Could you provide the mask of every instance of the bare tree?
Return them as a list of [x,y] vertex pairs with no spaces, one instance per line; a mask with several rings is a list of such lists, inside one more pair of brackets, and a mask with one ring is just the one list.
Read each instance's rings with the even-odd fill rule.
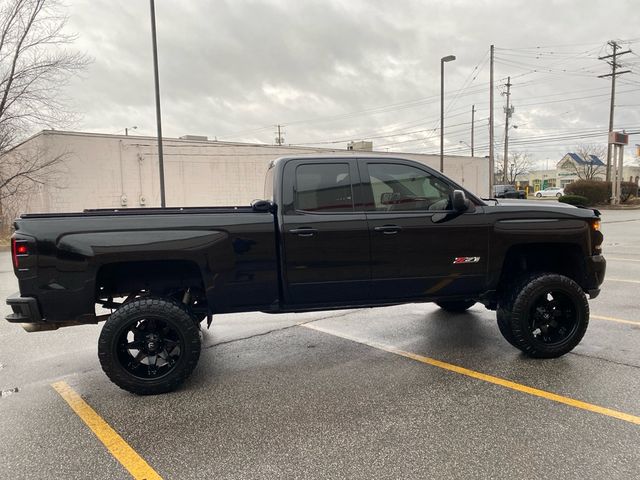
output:
[[77,37],[63,32],[68,17],[61,13],[63,5],[57,0],[3,0],[0,4],[0,215],[2,215],[2,202],[15,195],[24,194],[28,189],[50,181],[51,170],[62,161],[62,156],[49,157],[39,154],[18,154],[11,149],[37,128],[57,128],[68,126],[74,117],[65,106],[65,99],[62,93],[72,75],[86,67],[88,59],[85,55],[69,50],[69,46]]
[[[510,184],[515,184],[518,178],[530,172],[533,168],[534,164],[528,152],[512,152],[507,163],[507,182]],[[502,159],[498,156],[496,173],[498,178],[504,178],[503,165]]]
[[565,164],[571,172],[576,174],[580,180],[593,180],[600,175],[604,173],[606,168],[602,161],[602,165],[591,157],[594,156],[601,160],[607,156],[607,146],[599,144],[580,144],[575,149],[575,151],[586,163],[566,162]]

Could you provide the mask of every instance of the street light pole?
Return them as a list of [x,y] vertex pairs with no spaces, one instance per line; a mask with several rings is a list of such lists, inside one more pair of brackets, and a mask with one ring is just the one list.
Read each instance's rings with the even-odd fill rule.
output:
[[153,56],[154,69],[155,89],[156,114],[157,122],[158,151],[159,165],[160,190],[161,200],[161,207],[166,207],[165,194],[165,185],[164,172],[163,153],[161,115],[158,66],[157,43],[155,13],[155,4],[154,0],[150,0],[151,23]]
[[441,104],[440,127],[440,172],[443,173],[444,169],[444,103],[444,63],[452,61],[457,58],[453,55],[449,55],[441,58]]
[[471,157],[475,156],[474,155],[474,133],[475,113],[475,105],[472,105],[471,120],[471,146],[470,144],[471,152]]

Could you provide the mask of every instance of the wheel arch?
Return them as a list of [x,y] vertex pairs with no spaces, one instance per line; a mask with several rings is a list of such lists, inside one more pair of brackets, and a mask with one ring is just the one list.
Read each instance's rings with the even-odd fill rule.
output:
[[199,265],[195,261],[183,259],[184,260],[167,259],[162,260],[127,261],[108,263],[99,267],[96,276],[96,298],[108,296],[122,296],[141,291],[153,292],[163,296],[174,290],[193,288],[200,289],[203,293],[205,289],[205,282]]
[[568,242],[564,243],[529,243],[512,245],[506,252],[502,265],[497,287],[498,294],[511,282],[520,277],[523,273],[530,274],[537,272],[544,272],[561,274],[573,280],[586,290],[587,286],[587,274],[582,247],[578,244]]

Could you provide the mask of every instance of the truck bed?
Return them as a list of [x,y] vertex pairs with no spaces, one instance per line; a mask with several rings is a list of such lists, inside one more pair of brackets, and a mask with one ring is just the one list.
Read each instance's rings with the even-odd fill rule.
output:
[[254,212],[251,206],[221,206],[219,207],[170,207],[162,208],[158,207],[146,208],[101,209],[86,209],[81,212],[41,213],[33,213],[23,214],[19,217],[23,219],[40,218],[47,218],[101,216],[143,215],[184,214],[210,214],[233,213],[250,213]]

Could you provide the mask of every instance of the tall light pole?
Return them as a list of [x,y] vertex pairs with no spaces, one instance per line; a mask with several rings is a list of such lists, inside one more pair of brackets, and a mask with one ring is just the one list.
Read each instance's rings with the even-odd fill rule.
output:
[[154,66],[155,92],[157,126],[158,146],[159,170],[160,185],[161,207],[166,207],[165,194],[165,182],[164,175],[163,152],[161,118],[158,63],[156,30],[155,11],[155,4],[154,0],[150,0],[151,23],[152,37],[153,60]]
[[475,156],[474,155],[474,134],[475,114],[475,105],[472,105],[471,120],[471,146],[470,144],[471,152],[471,157]]
[[447,62],[453,61],[457,58],[453,55],[449,55],[441,58],[441,104],[440,127],[440,172],[443,173],[444,167],[444,105],[444,63]]

